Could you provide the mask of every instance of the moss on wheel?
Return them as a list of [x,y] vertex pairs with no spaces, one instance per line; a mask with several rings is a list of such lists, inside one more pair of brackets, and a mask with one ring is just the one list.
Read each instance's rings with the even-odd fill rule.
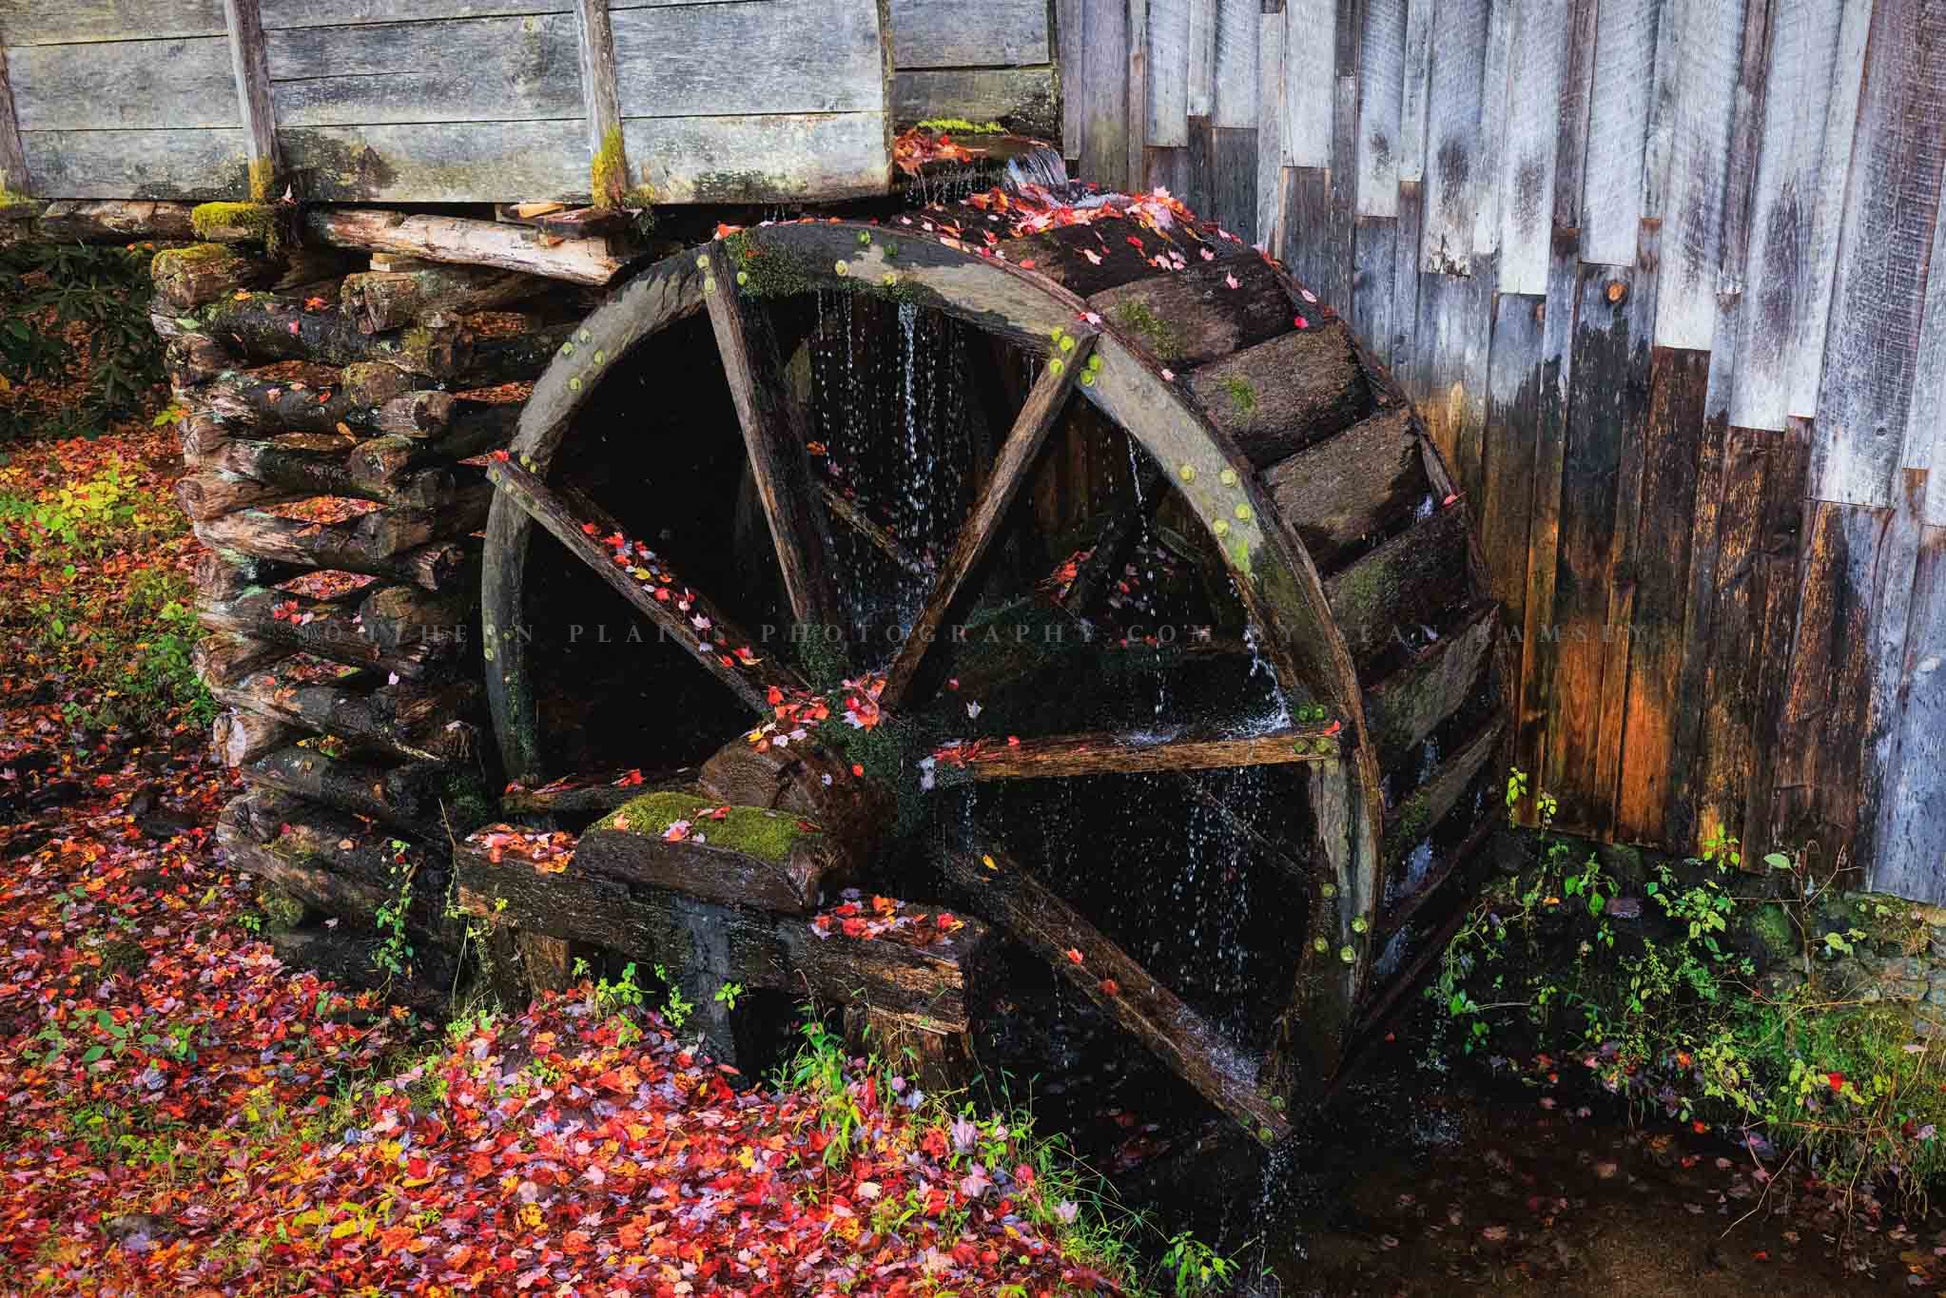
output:
[[696,794],[673,791],[660,791],[637,797],[598,822],[593,828],[659,837],[677,821],[690,821],[693,833],[700,833],[706,846],[723,848],[770,861],[783,861],[798,842],[821,835],[792,814],[753,807],[730,806],[722,820],[704,818],[702,812],[722,806]]

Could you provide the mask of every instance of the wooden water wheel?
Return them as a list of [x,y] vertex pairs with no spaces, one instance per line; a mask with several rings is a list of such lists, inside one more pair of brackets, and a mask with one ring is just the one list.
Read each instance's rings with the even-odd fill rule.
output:
[[[739,231],[651,266],[587,319],[538,383],[510,449],[496,461],[483,581],[488,697],[518,810],[607,812],[565,866],[463,876],[474,909],[509,906],[520,925],[608,945],[672,940],[677,909],[703,907],[680,941],[691,949],[757,942],[758,956],[716,955],[716,973],[820,964],[836,887],[954,897],[1042,959],[1216,1105],[1268,1142],[1436,952],[1464,864],[1495,812],[1493,754],[1504,725],[1495,616],[1451,478],[1399,390],[1330,310],[1261,255],[1160,198],[1026,208],[996,197],[873,223],[810,220]],[[677,768],[665,776],[595,776],[586,740],[618,725]],[[712,837],[716,821],[784,811],[807,837],[761,847]],[[637,634],[612,638],[589,603],[597,582],[625,600]],[[708,352],[722,360],[721,429],[698,414]],[[635,640],[621,676],[580,654],[595,638]],[[899,996],[910,971],[869,975]],[[625,721],[642,697],[669,703]],[[837,986],[800,970],[786,984]]]

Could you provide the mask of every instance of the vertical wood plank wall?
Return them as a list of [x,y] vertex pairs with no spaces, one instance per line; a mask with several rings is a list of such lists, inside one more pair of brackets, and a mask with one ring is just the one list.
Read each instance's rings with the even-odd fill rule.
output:
[[[1946,902],[1946,220],[1946,4],[1928,0],[1060,0],[1065,150],[1081,177],[1116,187],[1161,185],[1272,252],[1337,306],[1410,389],[1473,502],[1495,591],[1519,637],[1515,762],[1561,799],[1563,821],[1585,832],[1686,851],[1729,832],[1751,853],[1805,847],[1901,895]],[[1130,100],[1129,57],[1147,58],[1148,93]]]

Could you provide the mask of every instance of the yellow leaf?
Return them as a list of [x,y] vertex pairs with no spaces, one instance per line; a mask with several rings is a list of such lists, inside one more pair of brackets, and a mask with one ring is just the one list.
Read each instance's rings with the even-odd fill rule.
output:
[[339,1223],[333,1227],[329,1233],[332,1240],[340,1239],[359,1232],[362,1228],[361,1223],[355,1220],[348,1220]]

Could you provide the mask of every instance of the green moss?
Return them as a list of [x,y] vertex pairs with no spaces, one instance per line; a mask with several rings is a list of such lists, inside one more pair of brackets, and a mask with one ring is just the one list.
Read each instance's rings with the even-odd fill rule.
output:
[[1181,357],[1181,345],[1174,329],[1145,302],[1138,300],[1127,300],[1115,305],[1110,312],[1116,323],[1138,336],[1151,354],[1160,361],[1173,361]]
[[274,232],[274,209],[261,202],[211,202],[198,205],[191,213],[192,229],[199,239],[209,240],[270,239]]
[[615,127],[606,132],[591,162],[590,180],[593,205],[600,210],[611,210],[620,205],[628,188],[628,169],[621,128]]
[[1247,378],[1241,375],[1229,375],[1221,378],[1220,383],[1237,413],[1248,416],[1256,411],[1258,400],[1254,387]]
[[[700,812],[720,805],[698,795],[675,791],[659,791],[633,799],[592,827],[659,837],[673,822],[686,819],[704,836],[706,845],[725,848],[770,861],[783,861],[796,843],[819,832],[802,828],[796,815],[753,807],[731,806],[724,820],[702,819]],[[625,830],[616,822],[625,820]]]
[[723,245],[737,269],[737,279],[740,290],[756,297],[785,297],[808,293],[816,289],[817,283],[799,260],[775,247],[760,247],[743,231],[725,237]]
[[306,913],[304,904],[288,894],[273,887],[260,887],[257,897],[258,908],[264,916],[265,927],[268,931],[279,932],[292,930],[302,923]]
[[941,133],[968,134],[997,134],[1004,133],[1005,129],[1000,123],[991,121],[977,124],[964,119],[954,118],[934,118],[920,121],[916,124],[918,128]]
[[1773,962],[1789,960],[1802,952],[1797,932],[1785,907],[1778,903],[1769,903],[1756,908],[1749,918],[1749,930],[1768,958]]
[[247,170],[248,193],[253,204],[268,204],[274,201],[276,180],[274,162],[268,158],[261,158],[249,162]]

